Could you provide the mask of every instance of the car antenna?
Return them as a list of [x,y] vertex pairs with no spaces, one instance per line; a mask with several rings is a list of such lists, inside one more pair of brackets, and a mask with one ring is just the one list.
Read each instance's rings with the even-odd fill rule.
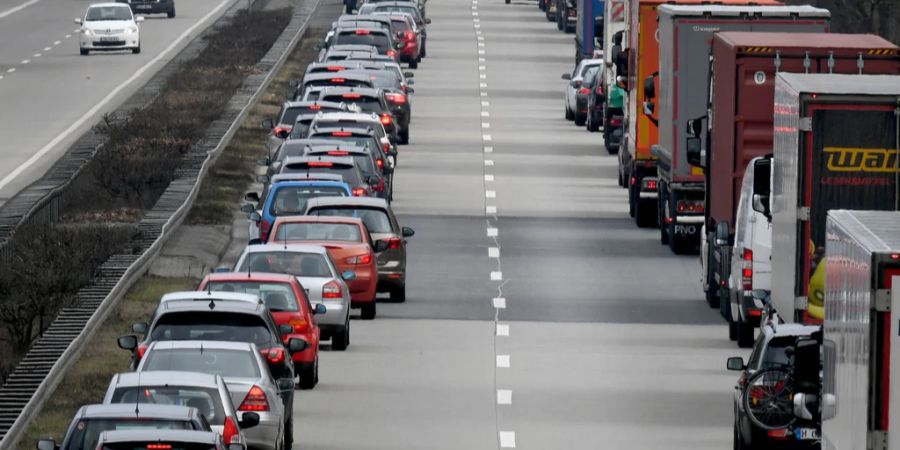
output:
[[135,406],[135,410],[134,412],[136,416],[140,414],[139,407],[142,388],[141,390],[141,382],[140,380],[141,376],[141,372],[139,371],[138,370],[137,375],[138,381],[137,386],[136,401]]

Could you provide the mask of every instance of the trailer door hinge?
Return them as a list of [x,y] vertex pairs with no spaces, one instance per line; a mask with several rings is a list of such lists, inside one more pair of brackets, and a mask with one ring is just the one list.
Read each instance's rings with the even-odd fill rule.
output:
[[808,207],[799,207],[797,211],[797,219],[801,221],[809,221],[810,219],[810,208]]
[[873,430],[868,433],[868,443],[867,448],[873,450],[888,450],[888,432],[883,430]]
[[800,297],[796,297],[795,299],[794,306],[795,310],[803,310],[807,309],[808,305],[808,298],[804,296]]
[[891,312],[891,289],[881,289],[875,291],[874,302],[871,308],[879,312]]
[[812,118],[810,117],[802,117],[799,121],[799,125],[798,127],[800,131],[809,132],[813,131],[812,130]]

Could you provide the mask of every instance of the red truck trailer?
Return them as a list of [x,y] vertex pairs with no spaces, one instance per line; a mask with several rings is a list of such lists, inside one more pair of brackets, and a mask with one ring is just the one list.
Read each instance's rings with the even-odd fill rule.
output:
[[[707,121],[705,146],[688,146],[688,162],[704,169],[705,195],[705,212],[701,251],[702,285],[711,306],[718,307],[726,320],[732,321],[732,301],[753,302],[747,292],[729,292],[727,285],[732,265],[730,260],[733,252],[735,212],[739,201],[745,168],[752,158],[773,154],[773,114],[776,72],[868,74],[900,74],[900,48],[875,35],[861,35],[810,33],[772,33],[722,32],[713,36],[710,93],[708,104],[710,117]],[[697,144],[704,131],[702,126],[704,117],[699,117],[689,122],[688,131]]]

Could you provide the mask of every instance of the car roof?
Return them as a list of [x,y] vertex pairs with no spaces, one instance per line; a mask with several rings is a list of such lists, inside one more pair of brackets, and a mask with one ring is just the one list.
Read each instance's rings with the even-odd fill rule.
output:
[[304,84],[313,81],[330,80],[336,78],[341,78],[359,81],[372,81],[369,77],[359,73],[347,73],[350,71],[343,71],[339,72],[322,72],[309,74],[304,78]]
[[[306,149],[306,155],[330,154],[330,152],[346,152],[351,154],[356,153],[363,153],[368,154],[368,150],[367,146],[351,145],[341,145],[341,141],[334,141],[338,144],[329,146],[320,145],[314,146],[308,146]],[[333,156],[343,156],[341,155],[330,155]]]
[[208,301],[210,300],[232,302],[239,302],[253,304],[257,304],[262,303],[261,299],[255,295],[243,293],[212,291],[181,291],[164,294],[160,300],[160,304],[176,301]]
[[130,7],[127,3],[111,2],[103,2],[99,3],[93,3],[88,6],[88,8],[97,7],[127,7],[131,8]]
[[116,374],[115,387],[154,386],[190,386],[212,388],[217,388],[219,385],[220,376],[211,374],[196,372],[172,371],[144,371],[142,372],[128,372]]
[[355,166],[355,162],[352,158],[348,157],[315,156],[292,156],[284,159],[282,168],[290,165],[301,164],[305,164],[317,162],[322,162],[331,163],[337,165],[344,165]]
[[342,175],[336,174],[320,173],[286,173],[273,175],[271,179],[272,189],[274,189],[275,185],[282,186],[298,186],[319,185],[346,184]]
[[261,244],[248,246],[244,251],[246,254],[257,253],[277,252],[300,253],[312,253],[316,254],[327,255],[327,249],[321,246],[306,244],[281,244]]
[[381,34],[388,35],[390,31],[382,27],[371,26],[367,24],[354,23],[348,22],[340,22],[334,32],[337,34],[346,34],[353,33],[358,30],[363,30],[369,32],[369,34]]
[[795,336],[808,336],[817,331],[819,327],[815,326],[789,323],[791,324],[778,324],[774,327],[768,326],[763,327],[764,332],[774,337]]
[[321,120],[347,120],[368,121],[381,123],[376,113],[347,112],[330,112],[318,113],[320,114],[317,118]]
[[273,228],[278,224],[287,223],[334,223],[349,224],[361,226],[363,225],[363,221],[358,218],[331,216],[281,216],[276,218]]
[[[375,137],[375,130],[370,127],[356,126],[351,125],[349,126],[331,126],[315,127],[310,130],[310,133],[322,133],[347,132],[358,135]],[[309,146],[319,146],[324,144],[315,144]],[[334,139],[330,142],[336,142]]]
[[178,405],[156,404],[140,404],[137,409],[134,403],[120,404],[97,404],[85,405],[81,407],[76,417],[81,418],[133,418],[156,419],[154,418],[189,420],[198,413],[196,408]]
[[335,102],[312,100],[306,100],[302,101],[286,101],[283,106],[284,108],[305,107],[317,105],[323,107],[344,108],[347,106],[342,102]]
[[215,432],[208,431],[186,430],[151,429],[133,429],[129,430],[115,430],[105,431],[100,434],[100,443],[143,442],[176,442],[197,443],[213,445],[217,443],[218,437]]
[[[321,95],[321,96],[349,93],[357,93],[362,96],[377,97],[380,95],[380,89],[376,88],[358,87],[338,86],[326,86]],[[368,75],[354,75],[364,79],[367,81],[371,81]],[[352,101],[347,101],[347,103],[352,103]]]
[[297,280],[294,276],[285,274],[248,272],[220,272],[208,274],[205,279],[206,283],[213,282],[238,282],[242,281],[263,282],[283,282],[292,284]]
[[385,199],[374,197],[319,197],[315,198],[307,199],[307,206],[306,210],[308,211],[316,207],[337,206],[353,206],[376,207],[384,209],[388,209],[388,205]]
[[181,340],[177,341],[158,341],[152,342],[148,348],[148,352],[151,349],[170,350],[175,349],[195,349],[199,350],[206,349],[237,350],[242,350],[250,352],[258,351],[253,343],[226,341],[194,340]]

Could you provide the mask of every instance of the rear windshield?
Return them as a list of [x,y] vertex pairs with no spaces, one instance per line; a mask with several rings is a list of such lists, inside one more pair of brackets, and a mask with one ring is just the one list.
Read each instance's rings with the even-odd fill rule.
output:
[[212,425],[223,425],[225,421],[225,414],[220,395],[218,389],[214,388],[191,386],[179,386],[142,386],[122,387],[115,390],[112,396],[111,403],[152,404],[177,405],[195,407],[208,421]]
[[337,241],[362,242],[362,236],[358,225],[338,223],[282,223],[276,228],[274,240],[278,241],[293,240]]
[[197,372],[236,378],[260,378],[260,373],[257,362],[253,354],[245,350],[209,349],[162,349],[149,351],[141,365],[141,371],[182,371]]
[[309,139],[335,140],[334,141],[346,142],[354,146],[361,147],[372,143],[372,136],[336,136],[331,133],[333,132],[319,133],[314,132],[309,135]]
[[310,118],[295,122],[293,127],[289,136],[290,139],[301,139],[306,137],[309,131],[312,122],[314,118]]
[[339,196],[343,197],[348,195],[344,189],[336,186],[279,186],[270,194],[271,200],[269,206],[269,214],[276,217],[281,216],[300,215],[305,211],[307,200],[311,198],[334,196]]
[[391,46],[389,38],[382,33],[371,32],[363,34],[358,34],[354,31],[342,32],[338,34],[332,45],[369,45],[374,46],[383,54],[390,50]]
[[796,346],[797,337],[792,336],[785,337],[777,337],[770,340],[763,354],[760,369],[764,369],[774,367],[782,367],[791,363],[785,349]]
[[151,341],[211,340],[254,343],[261,346],[269,346],[274,340],[266,324],[260,317],[248,314],[217,312],[186,311],[184,312],[171,312],[163,315],[155,325],[151,333]]
[[96,450],[98,443],[100,432],[122,430],[149,429],[174,430],[195,430],[192,421],[156,419],[143,417],[139,419],[133,418],[98,418],[94,419],[88,418],[79,420],[72,429],[72,433],[64,450]]
[[[350,104],[354,104],[358,105],[361,111],[367,113],[373,113],[371,112],[380,113],[383,109],[380,101],[377,97],[369,96],[361,96],[357,98],[347,98],[342,94],[325,94],[320,100],[324,101],[343,102]],[[319,123],[324,122],[320,120]]]
[[[167,450],[216,450],[215,445],[208,444],[171,442],[159,441],[161,442],[145,443],[124,443],[104,444],[103,450],[154,450],[164,448]],[[155,446],[151,449],[147,446],[151,444]],[[160,447],[160,445],[167,445],[164,447]]]
[[[335,76],[333,81],[331,78],[327,79],[311,80],[305,83],[305,87],[307,90],[311,87],[331,87],[335,86],[350,87],[372,87],[372,83],[366,81],[360,80],[348,79],[337,76]],[[339,103],[342,100],[338,100]]]
[[355,166],[349,166],[342,164],[329,167],[309,167],[304,164],[298,164],[296,165],[287,165],[282,171],[282,173],[296,173],[300,172],[311,173],[321,173],[341,175],[347,183],[355,186],[363,184],[359,173]]
[[322,216],[331,216],[352,217],[361,218],[365,224],[370,233],[391,233],[393,232],[390,220],[386,211],[380,209],[359,207],[355,206],[350,206],[346,207],[334,207],[316,208],[309,212],[309,215]]
[[396,34],[405,32],[412,31],[410,24],[406,20],[402,20],[392,19],[391,26],[391,31]]
[[271,273],[283,273],[301,277],[324,277],[329,278],[334,277],[324,255],[312,253],[290,252],[272,252],[255,252],[247,256],[236,271],[241,272],[245,271]]
[[[355,164],[363,175],[370,175],[375,174],[376,170],[370,154],[354,154],[350,155],[354,160]],[[314,156],[318,153],[311,153],[310,156]],[[328,153],[322,153],[324,155]]]
[[298,117],[305,114],[316,114],[320,112],[335,111],[340,111],[340,109],[332,106],[312,105],[308,105],[304,106],[293,106],[283,110],[279,120],[279,124],[285,124],[294,125]]
[[211,291],[224,291],[251,294],[262,298],[269,310],[273,312],[299,311],[299,304],[291,285],[286,283],[267,283],[247,280],[245,281],[209,282],[207,288]]
[[375,88],[399,88],[401,83],[399,78],[396,73],[385,70],[381,71],[372,70],[367,72],[374,84]]
[[420,20],[419,12],[417,8],[412,6],[388,5],[378,5],[374,7],[374,11],[379,12],[401,12],[411,14],[418,23]]

